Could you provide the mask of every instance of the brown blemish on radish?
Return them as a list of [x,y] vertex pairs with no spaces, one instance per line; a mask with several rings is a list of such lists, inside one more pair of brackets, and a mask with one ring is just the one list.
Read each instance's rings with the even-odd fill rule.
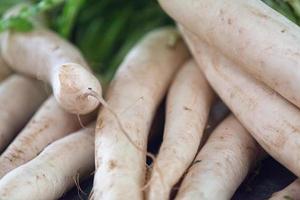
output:
[[200,163],[202,160],[195,160],[193,163],[193,165]]
[[192,111],[192,109],[186,106],[184,106],[183,109],[187,111]]
[[[32,144],[32,143],[35,139],[37,136],[38,135],[45,130],[49,128],[49,124],[51,124],[51,120],[49,119],[43,119],[46,120],[46,124],[45,122],[44,126],[41,127],[34,132],[35,133],[30,134],[30,137],[22,137],[22,142],[29,145]],[[34,123],[40,123],[38,122],[34,121],[36,122]]]
[[265,19],[269,19],[271,18],[267,15],[261,12],[257,9],[251,6],[247,6],[247,9],[245,10],[247,10],[255,16]]
[[108,162],[108,166],[109,170],[112,170],[117,167],[117,161],[111,160]]

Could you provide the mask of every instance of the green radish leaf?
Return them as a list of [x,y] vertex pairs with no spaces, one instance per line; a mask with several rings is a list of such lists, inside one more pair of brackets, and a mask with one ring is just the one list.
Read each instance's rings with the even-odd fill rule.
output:
[[0,32],[2,32],[9,29],[21,32],[24,32],[29,31],[33,29],[33,24],[29,21],[26,19],[19,17],[12,17],[6,20],[1,20],[0,23]]
[[9,28],[14,30],[24,32],[29,31],[33,29],[33,24],[29,21],[26,19],[18,17],[12,17],[14,18],[10,18],[10,24]]

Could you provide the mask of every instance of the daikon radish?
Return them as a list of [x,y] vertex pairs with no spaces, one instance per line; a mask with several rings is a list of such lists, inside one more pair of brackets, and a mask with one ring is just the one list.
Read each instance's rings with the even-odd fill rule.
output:
[[183,31],[186,39],[193,53],[195,58],[210,84],[239,120],[265,150],[278,161],[298,176],[300,176],[300,153],[298,150],[300,147],[300,110],[293,105],[281,96],[262,83],[258,81],[243,71],[233,62],[211,47],[191,33],[184,29]]
[[37,27],[36,29],[30,32],[22,33],[11,31],[3,33],[0,38],[1,50],[3,58],[15,71],[38,78],[51,84],[55,98],[67,111],[78,114],[86,114],[94,110],[99,105],[99,100],[90,95],[91,91],[96,93],[101,98],[102,93],[100,84],[96,77],[90,71],[84,59],[76,47],[72,45],[49,30]]
[[161,180],[156,167],[153,168],[152,175],[152,179],[150,183],[147,199],[151,200],[164,199],[168,200],[170,193],[172,187],[176,184],[192,162],[196,154],[201,141],[203,132],[206,126],[207,121],[214,94],[208,83],[200,70],[196,65],[193,60],[189,60],[178,73],[170,88],[167,99],[166,121],[162,145],[161,146],[156,161],[163,176],[163,183]]
[[111,109],[116,112],[127,134],[123,130],[111,111],[106,108],[102,108],[99,114],[96,127],[95,145],[96,157],[96,169],[93,190],[93,199],[119,199],[143,199],[143,193],[142,188],[145,182],[145,163],[148,133],[157,107],[164,96],[168,86],[175,72],[184,62],[188,56],[187,48],[174,28],[163,28],[149,33],[131,50],[119,68],[115,77],[107,91],[107,102]]
[[235,191],[245,178],[252,166],[253,167],[263,152],[252,137],[233,115],[230,115],[215,129],[204,146],[203,147],[198,154],[192,166],[189,170],[182,183],[176,198],[178,200],[192,200],[196,199],[207,200],[226,200],[231,199]]
[[18,132],[27,122],[33,114],[47,97],[45,89],[41,83],[30,78],[24,77],[20,75],[12,75],[0,84],[0,139],[0,152],[5,148]]
[[15,169],[10,172],[0,180],[0,194],[1,200],[49,200],[58,199],[66,191],[76,184],[78,177],[85,177],[92,173],[94,166],[94,128],[91,126],[63,138],[51,144],[38,156],[29,162]]
[[[12,142],[0,156],[0,178],[4,176],[8,172],[17,167],[27,162],[35,157],[48,145],[54,141],[67,135],[72,132],[77,130],[80,128],[80,124],[76,115],[68,113],[61,108],[58,104],[52,95],[40,108],[25,127]],[[81,117],[84,123],[85,123],[91,120],[92,116]]]
[[257,78],[279,93],[300,108],[300,45],[300,28],[295,24],[265,4],[260,0],[229,0],[231,1],[221,0],[216,1],[210,0],[184,0],[158,0],[167,13],[193,33],[207,42],[208,44],[217,48],[226,56],[234,62],[236,62],[238,67],[245,69]]

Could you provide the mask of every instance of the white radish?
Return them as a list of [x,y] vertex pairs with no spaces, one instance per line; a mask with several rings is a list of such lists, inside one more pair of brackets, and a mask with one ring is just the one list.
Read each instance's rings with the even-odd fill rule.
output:
[[230,59],[238,64],[238,67],[245,69],[263,82],[286,98],[291,102],[300,107],[300,47],[300,28],[295,24],[265,4],[260,0],[249,0],[245,1],[241,0],[220,0],[216,1],[210,0],[188,0],[184,1],[180,0],[159,0],[163,8],[177,21],[199,37],[200,37],[212,46],[214,46]]
[[262,152],[259,146],[246,130],[233,115],[230,115],[215,129],[204,146],[203,147],[198,154],[193,164],[184,178],[177,195],[176,200],[194,200],[198,199],[205,200],[226,200],[231,199],[235,191],[242,182],[250,170],[254,165]]
[[31,161],[13,170],[3,177],[0,181],[0,199],[3,200],[49,200],[58,199],[66,191],[76,184],[78,176],[83,177],[90,175],[94,168],[94,128],[89,127],[76,132],[56,141],[45,148],[43,152]]
[[283,199],[290,200],[300,200],[300,179],[297,179],[289,185],[287,187],[280,191],[273,194],[272,193],[272,197],[268,200],[285,200]]
[[142,188],[145,181],[145,163],[148,133],[157,107],[164,96],[168,86],[171,81],[173,76],[176,71],[188,57],[188,51],[184,43],[181,39],[177,31],[173,28],[162,28],[149,33],[134,47],[126,57],[119,69],[107,92],[107,102],[111,108],[117,113],[119,119],[127,133],[122,129],[115,117],[108,109],[104,108],[100,111],[97,122],[95,139],[96,163],[96,169],[94,181],[93,194],[93,199],[119,199],[143,199],[143,193]]
[[92,92],[101,97],[102,93],[100,84],[96,77],[90,71],[84,59],[76,47],[72,45],[49,30],[37,27],[35,30],[25,33],[14,32],[12,31],[6,32],[1,35],[1,47],[2,55],[5,60],[15,71],[38,78],[51,84],[55,98],[67,111],[78,114],[86,114],[94,110],[99,105],[99,100],[89,94]]
[[[2,178],[6,173],[19,166],[27,162],[35,157],[48,145],[54,141],[65,136],[74,131],[80,128],[80,124],[76,115],[68,113],[61,108],[57,103],[52,95],[40,108],[32,118],[29,122],[0,156],[0,178]],[[84,116],[86,117],[81,117],[84,122],[90,121],[93,116]]]
[[293,105],[281,96],[262,83],[258,81],[245,72],[240,69],[239,66],[230,60],[185,29],[184,34],[193,53],[195,58],[210,84],[230,109],[244,126],[252,135],[261,146],[274,158],[298,176],[300,176],[300,153],[298,150],[300,147],[300,110]]
[[[168,200],[172,188],[178,181],[192,162],[196,154],[201,141],[203,132],[206,126],[207,121],[211,105],[212,105],[214,94],[208,83],[200,70],[196,65],[193,60],[189,60],[178,73],[172,84],[167,97],[166,120],[163,141],[158,154],[155,164],[159,165],[160,172],[158,172],[156,167],[154,166],[147,196],[147,199],[151,200],[164,199]],[[163,174],[163,182],[160,180],[159,173]]]
[[0,152],[5,148],[18,132],[27,122],[33,114],[47,97],[45,89],[41,83],[30,78],[27,78],[20,75],[12,75],[0,84],[0,139]]

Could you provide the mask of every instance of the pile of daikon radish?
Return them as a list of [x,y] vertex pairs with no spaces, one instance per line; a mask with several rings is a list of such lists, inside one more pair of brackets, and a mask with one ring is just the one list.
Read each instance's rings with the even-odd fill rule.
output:
[[[199,0],[160,0],[161,7],[178,23],[178,28],[166,27],[152,31],[136,44],[123,61],[103,97],[101,85],[76,47],[44,27],[36,27],[32,32],[22,33],[8,30],[0,35],[0,132],[0,200],[56,200],[72,187],[85,178],[94,174],[94,183],[90,198],[94,200],[145,200],[183,199],[224,200],[230,199],[243,180],[257,162],[269,154],[296,175],[300,175],[300,28],[258,0],[244,1],[237,0],[225,1]],[[166,110],[163,140],[157,156],[147,152],[148,138],[154,115],[166,95]],[[215,105],[217,97],[221,98],[232,112],[209,135],[205,134],[211,109]],[[270,199],[300,199],[300,185],[298,179],[285,189],[273,195]],[[152,165],[146,165],[146,157],[152,158]],[[179,188],[175,195],[174,187]]]

